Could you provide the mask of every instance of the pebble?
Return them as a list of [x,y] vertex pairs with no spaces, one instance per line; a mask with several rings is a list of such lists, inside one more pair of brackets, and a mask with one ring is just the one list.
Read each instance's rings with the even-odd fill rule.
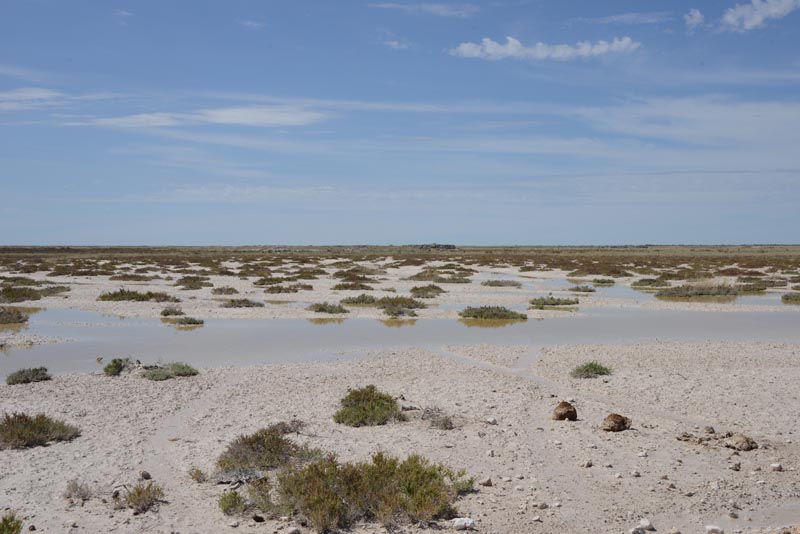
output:
[[717,526],[710,525],[705,527],[705,530],[706,534],[725,534],[725,532],[722,528]]
[[639,523],[638,528],[647,531],[654,531],[656,530],[652,523],[649,519],[644,518],[642,519],[641,519]]
[[772,463],[770,466],[770,470],[774,472],[779,472],[783,471],[783,467],[782,464],[778,463]]
[[494,417],[489,417],[486,419],[486,423],[490,425],[497,425],[498,423],[497,419]]
[[638,453],[638,456],[641,457],[645,458],[648,457],[648,453],[646,451],[642,451]]
[[301,531],[299,527],[291,527],[287,530],[287,534],[301,534]]
[[475,528],[475,521],[470,518],[465,517],[463,518],[457,518],[453,519],[452,525],[455,530],[467,530]]
[[487,478],[481,479],[478,483],[479,485],[487,487],[491,487],[493,484],[492,479],[489,477],[485,477]]

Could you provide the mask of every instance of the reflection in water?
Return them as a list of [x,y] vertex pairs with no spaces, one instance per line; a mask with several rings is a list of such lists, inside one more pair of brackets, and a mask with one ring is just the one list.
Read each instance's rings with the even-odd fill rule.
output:
[[340,324],[344,323],[346,319],[342,318],[310,318],[306,320],[312,324],[319,325],[323,325]]
[[411,326],[416,325],[417,319],[378,319],[381,323],[390,328],[399,328],[405,326]]
[[738,297],[737,295],[727,295],[705,296],[685,297],[661,296],[655,295],[658,300],[690,303],[724,303],[722,304],[732,303],[736,301]]
[[181,324],[181,318],[167,317],[163,317],[159,319],[164,325],[170,326],[179,331],[191,331],[196,330],[203,327],[205,323],[193,324]]
[[462,318],[458,321],[467,327],[488,328],[500,328],[516,324],[525,322],[525,319],[466,319]]

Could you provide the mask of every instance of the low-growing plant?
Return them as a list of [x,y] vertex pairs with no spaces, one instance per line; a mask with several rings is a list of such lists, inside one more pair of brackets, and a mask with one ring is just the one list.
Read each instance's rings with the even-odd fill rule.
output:
[[334,290],[359,291],[370,291],[374,289],[373,287],[369,285],[362,282],[344,282],[336,284],[331,288]]
[[165,494],[161,486],[152,481],[138,483],[127,492],[124,498],[124,502],[127,507],[132,509],[137,513],[144,513],[152,509],[156,509],[158,505],[164,501]]
[[632,282],[631,285],[632,288],[641,288],[646,289],[651,288],[655,289],[660,288],[669,287],[670,285],[668,281],[662,279],[652,278],[642,278],[642,279]]
[[204,320],[191,317],[180,317],[174,320],[173,319],[173,324],[181,326],[199,326],[204,324]]
[[24,368],[9,374],[6,379],[7,385],[12,385],[25,384],[50,380],[51,377],[45,367],[40,367],[36,368]]
[[735,287],[728,285],[699,285],[684,285],[662,289],[656,293],[656,297],[661,298],[684,298],[721,297],[735,297],[739,294]]
[[303,426],[299,420],[274,424],[248,435],[242,435],[233,440],[217,460],[217,467],[221,472],[238,479],[249,479],[256,475],[279,467],[297,463],[302,463],[318,457],[319,453],[316,449],[297,444],[285,436],[295,433]]
[[783,303],[790,304],[800,304],[800,292],[795,292],[789,293],[783,295],[781,299]]
[[104,367],[103,372],[108,376],[118,376],[124,371],[130,371],[134,366],[134,364],[130,358],[114,358]]
[[17,287],[5,286],[0,289],[0,303],[14,303],[32,300],[39,300],[43,297],[38,290],[31,287]]
[[115,281],[127,281],[131,282],[140,281],[152,281],[156,277],[140,274],[123,273],[119,274],[113,275],[108,280]]
[[248,299],[232,299],[223,303],[222,307],[227,308],[243,308],[264,307],[264,303]]
[[391,305],[382,308],[384,315],[392,318],[405,317],[417,317],[417,313],[412,309],[402,307],[393,305]]
[[518,281],[512,280],[486,280],[481,283],[482,286],[493,287],[513,287],[518,288],[522,287],[522,283]]
[[176,377],[184,377],[195,376],[199,374],[198,370],[191,366],[185,363],[181,362],[174,362],[167,365],[167,369]]
[[98,297],[97,301],[137,301],[144,302],[148,301],[161,302],[179,302],[180,300],[163,292],[151,292],[153,291],[141,292],[121,288],[119,290],[102,294]]
[[145,369],[142,373],[142,377],[149,380],[154,381],[163,381],[168,380],[174,378],[174,376],[168,369],[161,367],[154,367],[149,369]]
[[185,315],[183,311],[179,306],[169,305],[162,310],[160,314],[161,316],[166,317],[176,316],[180,316]]
[[573,292],[586,293],[591,293],[596,291],[594,287],[587,285],[576,285],[574,286],[569,288],[569,291]]
[[346,297],[340,301],[341,304],[350,305],[367,306],[376,304],[378,299],[371,295],[366,294],[362,294],[354,297]]
[[208,478],[207,474],[199,468],[194,466],[189,469],[188,474],[191,479],[195,482],[199,483],[206,482]]
[[188,364],[180,362],[175,362],[160,366],[154,366],[147,369],[142,373],[142,377],[154,381],[162,381],[171,379],[177,377],[185,377],[194,376],[198,374],[197,370]]
[[376,305],[380,308],[398,307],[408,309],[423,309],[428,306],[423,302],[407,296],[393,296],[391,297],[382,297],[376,301]]
[[456,472],[442,464],[434,464],[416,454],[402,460],[377,452],[368,462],[354,463],[339,463],[333,455],[302,467],[291,469],[279,475],[279,489],[282,499],[308,521],[317,532],[326,532],[335,529],[345,529],[359,521],[378,521],[392,530],[401,522],[424,523],[437,519],[449,519],[458,514],[454,504],[459,495],[472,490],[475,480],[466,478],[463,471]]
[[226,491],[219,497],[218,504],[222,513],[228,516],[241,515],[247,510],[248,506],[247,500],[243,497],[235,489],[230,491]]
[[83,503],[91,499],[92,495],[92,491],[87,484],[81,482],[76,479],[73,479],[68,482],[64,492],[62,496],[72,504],[78,504],[83,505]]
[[441,430],[451,430],[456,428],[451,416],[447,415],[443,410],[437,407],[429,407],[424,409],[421,416],[422,420],[425,420],[429,422],[431,427]]
[[227,295],[238,294],[239,292],[238,290],[232,287],[226,286],[221,287],[217,287],[212,290],[212,294],[217,295]]
[[0,534],[21,534],[23,525],[22,521],[18,519],[14,511],[6,511],[0,519]]
[[184,290],[196,290],[201,289],[204,287],[212,287],[213,285],[206,276],[188,275],[190,276],[184,276],[178,279],[174,284],[176,287],[180,287]]
[[380,392],[373,384],[362,388],[352,390],[340,401],[341,407],[334,416],[334,422],[354,427],[383,425],[393,420],[401,421],[405,420],[405,416],[400,409],[397,402],[391,395]]
[[595,286],[606,287],[615,285],[615,280],[610,278],[596,278],[592,280],[592,284]]
[[574,378],[595,378],[599,376],[609,375],[612,374],[612,369],[603,365],[596,361],[591,361],[578,366],[571,371],[570,376]]
[[300,291],[308,291],[313,290],[313,286],[309,284],[299,283],[287,285],[273,285],[269,287],[265,290],[265,293],[272,294],[292,293],[296,293]]
[[550,296],[545,297],[538,297],[530,300],[531,309],[535,309],[542,310],[549,307],[574,306],[579,304],[579,300],[576,298],[561,298]]
[[442,288],[434,284],[431,284],[423,286],[415,286],[411,288],[410,292],[413,297],[426,299],[435,298],[446,291]]
[[468,307],[459,312],[459,316],[464,319],[487,320],[515,320],[522,321],[527,320],[527,315],[523,313],[517,312],[501,306],[482,306],[480,307]]
[[18,310],[10,308],[0,308],[0,324],[19,324],[26,323],[29,318],[26,314]]
[[324,302],[322,303],[317,303],[310,305],[307,309],[316,313],[337,314],[349,313],[349,310],[342,305],[333,303]]
[[51,442],[70,441],[81,434],[77,427],[67,424],[62,421],[50,418],[43,414],[32,416],[22,413],[15,413],[11,414],[5,413],[0,421],[0,450],[26,448],[45,445]]

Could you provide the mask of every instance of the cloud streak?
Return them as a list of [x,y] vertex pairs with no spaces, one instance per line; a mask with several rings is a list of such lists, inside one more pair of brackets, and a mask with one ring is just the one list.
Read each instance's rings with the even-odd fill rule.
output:
[[581,18],[575,19],[576,21],[597,24],[616,24],[627,25],[650,24],[654,24],[671,21],[673,17],[670,12],[661,11],[657,12],[639,12],[625,13],[601,17],[585,18]]
[[517,39],[507,36],[505,44],[498,43],[489,38],[482,39],[480,43],[465,42],[450,51],[451,55],[467,58],[475,58],[489,60],[513,59],[539,61],[547,60],[566,61],[592,58],[610,54],[622,54],[634,52],[642,45],[626,36],[621,38],[615,38],[610,42],[601,40],[594,43],[587,41],[578,42],[574,45],[564,44],[550,44],[538,42],[530,46],[525,46]]
[[160,112],[137,114],[116,117],[96,118],[88,121],[74,122],[67,125],[84,126],[89,125],[128,128],[153,128],[204,124],[258,127],[302,126],[321,121],[327,118],[326,114],[300,107],[284,106],[244,106],[199,110],[192,112]]
[[476,14],[479,10],[478,6],[471,4],[453,4],[431,3],[403,4],[390,2],[368,4],[373,8],[397,10],[409,13],[426,14],[444,17],[466,18]]
[[744,32],[763,27],[768,20],[782,18],[794,11],[800,8],[800,0],[751,0],[750,4],[738,4],[731,8],[725,11],[721,20],[722,28],[729,31]]

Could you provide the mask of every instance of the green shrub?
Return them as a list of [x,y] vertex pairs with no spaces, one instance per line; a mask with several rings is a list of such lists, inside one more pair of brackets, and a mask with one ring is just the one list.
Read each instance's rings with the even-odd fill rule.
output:
[[236,491],[232,490],[233,491],[226,491],[220,496],[218,501],[219,507],[223,514],[228,516],[241,515],[247,510],[248,506],[247,500]]
[[423,309],[428,306],[423,302],[410,297],[402,296],[394,296],[392,297],[383,297],[377,300],[376,303],[379,308],[383,308],[396,307],[410,309]]
[[50,380],[51,377],[45,367],[41,367],[37,368],[27,368],[21,369],[12,373],[7,376],[6,381],[7,385],[12,385],[25,384]]
[[411,288],[410,292],[413,297],[417,298],[421,298],[425,299],[434,298],[443,293],[445,293],[444,289],[434,284],[430,284],[423,286],[415,286]]
[[212,294],[217,295],[227,295],[238,294],[239,292],[238,290],[232,287],[226,286],[222,286],[224,287],[219,287],[212,289]]
[[180,317],[174,320],[173,324],[181,326],[199,326],[204,324],[204,320],[191,317]]
[[300,283],[296,283],[285,286],[281,285],[275,285],[268,287],[264,293],[273,294],[292,293],[296,293],[302,290],[307,291],[313,290],[313,286],[308,284]]
[[7,511],[0,519],[0,534],[21,534],[23,525],[22,521],[17,518],[15,512],[11,511]]
[[152,367],[154,368],[147,369],[142,372],[142,377],[149,380],[156,381],[163,381],[168,380],[174,378],[174,376],[168,369],[160,367]]
[[516,320],[523,321],[528,319],[526,314],[517,312],[504,307],[496,306],[482,306],[480,307],[468,307],[459,312],[459,316],[464,319],[493,320]]
[[198,370],[189,365],[185,363],[179,362],[174,362],[167,365],[167,369],[176,377],[183,377],[194,376],[199,374]]
[[605,366],[595,361],[591,361],[574,368],[569,375],[574,378],[595,378],[599,376],[609,375],[612,374],[611,368]]
[[264,307],[264,303],[247,299],[231,299],[224,303],[221,307],[228,308],[245,308],[260,307]]
[[123,288],[116,291],[101,294],[97,300],[100,301],[138,301],[143,302],[147,301],[162,302],[179,302],[180,300],[163,292],[153,292],[149,291],[144,293],[132,290],[127,290]]
[[405,417],[394,398],[390,395],[381,392],[373,385],[369,385],[363,388],[352,390],[340,401],[341,407],[334,416],[334,422],[354,427],[383,425],[391,420],[404,421]]
[[548,307],[571,306],[578,305],[580,301],[576,298],[559,298],[551,296],[545,297],[538,297],[530,300],[531,309],[535,309],[542,310]]
[[795,292],[789,293],[783,295],[781,299],[783,303],[790,304],[800,304],[800,292]]
[[518,281],[512,280],[487,280],[481,283],[482,286],[493,287],[513,287],[517,288],[522,287],[522,283]]
[[110,277],[109,280],[114,281],[128,281],[132,282],[137,281],[152,281],[156,277],[138,274],[121,273]]
[[165,366],[156,366],[145,370],[142,374],[143,378],[155,381],[162,381],[171,379],[177,377],[186,377],[198,375],[198,370],[187,364],[179,362],[166,364]]
[[378,521],[393,531],[400,522],[425,523],[437,519],[449,519],[457,514],[454,504],[460,494],[472,489],[474,480],[465,478],[464,472],[456,472],[440,464],[433,464],[418,455],[412,455],[403,461],[378,452],[369,462],[353,463],[339,463],[333,455],[300,468],[293,468],[279,475],[279,491],[283,500],[305,518],[317,532],[348,528],[357,522]]
[[317,303],[310,305],[307,309],[316,313],[337,314],[349,313],[349,310],[341,305],[325,302],[321,303]]
[[333,290],[362,291],[370,291],[374,289],[373,287],[367,284],[360,282],[346,282],[342,283],[338,283],[332,287]]
[[188,472],[190,478],[195,482],[200,483],[207,481],[208,477],[204,471],[197,467],[192,466]]
[[315,449],[304,446],[298,445],[285,436],[291,433],[296,433],[303,425],[298,421],[292,421],[288,423],[277,423],[248,435],[242,435],[233,440],[217,460],[217,468],[227,474],[249,478],[254,474],[259,473],[295,463],[302,463],[318,456],[319,452]]
[[631,287],[636,288],[662,288],[671,286],[666,280],[653,278],[645,278],[638,280],[631,283]]
[[206,276],[199,276],[191,275],[189,276],[183,276],[176,281],[174,285],[180,287],[184,290],[196,290],[201,289],[204,287],[212,287],[213,285]]
[[9,286],[40,286],[44,283],[27,277],[19,276],[13,276],[9,277],[0,277],[0,285]]
[[184,315],[184,312],[177,306],[171,305],[166,307],[161,311],[160,315],[164,317],[179,316]]
[[584,285],[576,285],[570,288],[569,287],[569,291],[583,293],[591,293],[597,291],[592,286]]
[[132,509],[137,513],[144,513],[157,507],[164,499],[165,494],[161,486],[151,481],[145,483],[141,482],[137,484],[127,492],[124,501],[128,508]]
[[105,366],[103,370],[107,376],[118,376],[124,371],[128,371],[132,369],[134,365],[130,358],[115,358]]
[[13,309],[9,308],[0,308],[0,324],[21,324],[27,322],[29,318],[27,315],[18,310]]
[[352,305],[358,305],[362,306],[375,305],[378,299],[374,296],[365,294],[360,295],[355,297],[346,297],[340,301],[341,304]]
[[734,297],[738,295],[738,291],[735,287],[728,285],[683,285],[679,286],[662,289],[656,293],[656,297],[663,298],[687,298],[718,297]]
[[32,300],[40,300],[42,297],[39,291],[30,287],[15,287],[5,286],[0,289],[0,302],[5,303],[14,303]]
[[417,313],[412,309],[405,308],[398,306],[391,305],[389,306],[383,307],[383,313],[387,316],[392,318],[405,317],[417,317]]
[[43,414],[32,416],[22,413],[7,414],[7,412],[0,421],[0,449],[14,449],[43,446],[52,441],[69,441],[80,435],[78,428],[67,424],[62,421],[49,418]]
[[592,284],[595,286],[611,286],[615,285],[615,280],[610,278],[596,278],[592,280]]

